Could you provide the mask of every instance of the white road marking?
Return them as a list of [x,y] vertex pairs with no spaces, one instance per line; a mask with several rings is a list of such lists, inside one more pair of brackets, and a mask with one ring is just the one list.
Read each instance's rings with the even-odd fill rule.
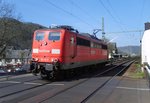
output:
[[2,81],[4,82],[0,82],[1,83],[17,83],[15,84],[20,83],[22,82],[12,81]]
[[60,85],[60,86],[65,84],[46,84],[49,85]]
[[0,76],[0,81],[6,80],[10,79],[8,80],[12,79],[25,77],[33,77],[33,74],[31,73],[26,74],[18,75],[14,76],[16,75],[12,75],[2,76],[4,77]]
[[36,85],[43,85],[41,83],[37,83],[31,82],[24,82],[24,84]]
[[115,88],[121,89],[134,90],[138,90],[145,91],[149,91],[150,89],[148,88],[136,88],[124,87],[117,87]]
[[[12,81],[2,81],[4,82],[0,82],[0,84],[5,83],[9,83],[20,84],[18,83],[22,84],[33,85],[44,85],[42,83],[38,83],[30,82],[24,82]],[[54,86],[52,85],[61,86],[65,84],[58,83],[54,83],[52,84],[47,84],[45,85]]]

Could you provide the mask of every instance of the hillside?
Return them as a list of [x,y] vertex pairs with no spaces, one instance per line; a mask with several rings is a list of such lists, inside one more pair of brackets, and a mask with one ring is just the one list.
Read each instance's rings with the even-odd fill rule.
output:
[[126,46],[122,47],[118,47],[118,52],[122,54],[136,55],[140,56],[138,55],[140,55],[140,50],[141,52],[140,47],[141,46]]
[[0,36],[4,38],[2,39],[0,39],[0,48],[3,47],[4,44],[8,46],[14,46],[14,48],[19,49],[31,49],[32,44],[32,40],[33,32],[38,29],[47,28],[43,26],[38,24],[32,23],[28,23],[19,21],[15,19],[9,18],[0,18]]
[[38,24],[32,23],[22,23],[22,29],[23,27],[22,34],[22,35],[19,41],[21,44],[20,46],[24,49],[28,49],[26,48],[30,49],[32,45],[33,33],[35,30],[40,29],[47,28]]

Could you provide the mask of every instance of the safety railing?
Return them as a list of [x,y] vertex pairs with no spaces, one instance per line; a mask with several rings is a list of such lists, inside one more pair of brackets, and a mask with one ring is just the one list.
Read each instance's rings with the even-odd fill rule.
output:
[[150,66],[148,64],[144,66],[145,78],[146,76],[147,83],[150,89]]

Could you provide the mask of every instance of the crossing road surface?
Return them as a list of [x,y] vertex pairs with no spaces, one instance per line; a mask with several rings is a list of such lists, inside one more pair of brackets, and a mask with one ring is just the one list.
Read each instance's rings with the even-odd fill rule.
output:
[[123,67],[128,65],[123,65],[120,67],[118,67],[114,69],[109,72],[102,75],[97,75],[92,77],[85,75],[85,77],[80,78],[76,79],[66,80],[53,82],[44,80],[42,80],[38,77],[36,77],[31,74],[24,75],[13,77],[8,78],[8,80],[3,79],[0,79],[0,103],[53,103],[150,103],[150,89],[148,88],[147,81],[144,79],[135,79],[120,75],[116,75]]

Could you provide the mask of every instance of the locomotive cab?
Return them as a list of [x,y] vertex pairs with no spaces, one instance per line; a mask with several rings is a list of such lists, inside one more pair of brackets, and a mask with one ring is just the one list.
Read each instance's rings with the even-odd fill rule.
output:
[[66,31],[62,30],[57,30],[50,29],[46,30],[38,30],[34,32],[33,42],[32,49],[33,47],[32,52],[32,60],[31,69],[34,74],[41,72],[41,74],[45,75],[46,78],[48,74],[49,75],[51,75],[49,74],[55,70],[53,69],[57,69],[57,68],[60,64],[62,61],[62,52],[63,52],[62,50],[64,42],[63,38],[64,36],[64,32]]

